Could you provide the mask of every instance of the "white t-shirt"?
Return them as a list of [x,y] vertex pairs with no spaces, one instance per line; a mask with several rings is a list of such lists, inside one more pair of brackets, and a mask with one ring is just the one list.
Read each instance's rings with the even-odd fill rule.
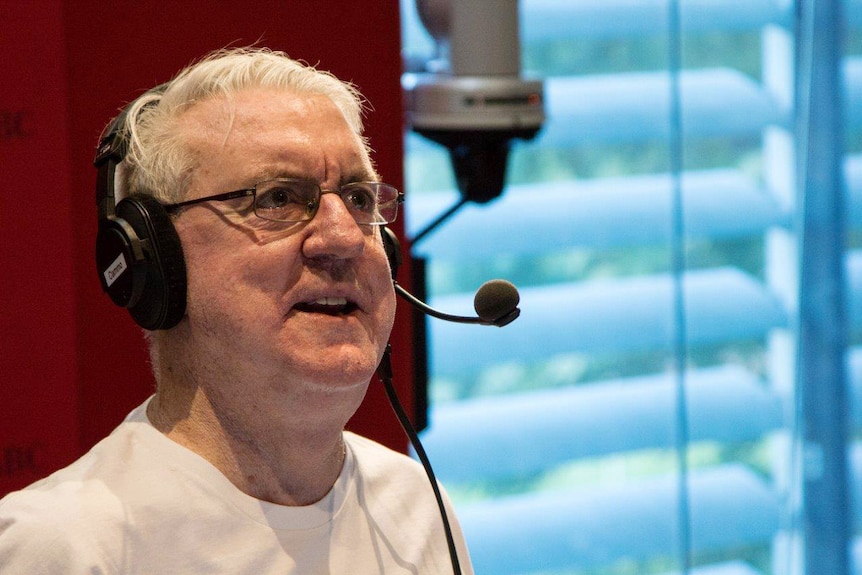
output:
[[[145,403],[130,414],[122,424],[78,461],[21,491],[15,492],[0,500],[0,572],[4,575],[73,574],[300,574],[304,575],[343,574],[451,574],[452,568],[439,513],[429,481],[417,462],[367,439],[345,431],[346,457],[343,469],[330,493],[314,505],[299,507],[281,506],[255,499],[242,492],[206,460],[164,436],[147,421]],[[447,498],[447,508],[464,574],[473,573],[461,531]]]

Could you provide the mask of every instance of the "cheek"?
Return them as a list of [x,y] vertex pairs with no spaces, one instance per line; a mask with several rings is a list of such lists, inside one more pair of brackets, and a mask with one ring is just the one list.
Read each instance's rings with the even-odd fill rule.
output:
[[[296,265],[289,260],[286,249],[278,249],[276,243],[260,244],[246,234],[233,234],[230,230],[226,233],[186,233],[183,244],[188,272],[188,295],[190,316],[197,311],[208,316],[221,315],[234,318],[233,322],[258,321],[267,314],[274,316],[278,309],[279,299],[296,274]],[[278,269],[283,273],[272,273]]]

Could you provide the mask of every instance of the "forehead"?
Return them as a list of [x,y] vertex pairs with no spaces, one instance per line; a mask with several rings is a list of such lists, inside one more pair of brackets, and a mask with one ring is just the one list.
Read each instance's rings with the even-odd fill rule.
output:
[[362,138],[353,131],[337,106],[326,95],[279,89],[250,89],[228,97],[220,96],[196,103],[180,117],[178,126],[183,139],[196,160],[197,170],[231,171],[240,184],[247,185],[250,178],[286,175],[312,178],[322,182],[334,174],[352,173],[369,177],[374,173]]

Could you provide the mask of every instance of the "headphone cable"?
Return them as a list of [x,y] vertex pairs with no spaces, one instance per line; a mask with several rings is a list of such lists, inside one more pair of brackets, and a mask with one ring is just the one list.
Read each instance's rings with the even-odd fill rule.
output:
[[393,372],[391,362],[391,345],[387,344],[383,357],[377,371],[379,377],[382,382],[391,405],[401,425],[421,463],[431,484],[443,524],[446,539],[454,575],[461,575],[462,573],[450,524],[438,483],[424,448],[399,399],[393,384]]

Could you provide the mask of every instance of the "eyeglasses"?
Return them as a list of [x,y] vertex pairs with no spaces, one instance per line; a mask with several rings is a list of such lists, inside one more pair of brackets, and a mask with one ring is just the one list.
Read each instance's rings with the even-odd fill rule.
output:
[[313,181],[298,179],[273,179],[257,183],[251,188],[165,205],[165,211],[172,213],[183,207],[209,201],[224,201],[246,197],[253,197],[253,214],[265,220],[294,223],[312,220],[317,212],[320,205],[322,195],[326,193],[337,193],[357,223],[368,225],[381,225],[394,222],[398,212],[398,207],[404,200],[404,194],[392,186],[379,182],[357,182],[345,184],[336,190],[324,190]]

